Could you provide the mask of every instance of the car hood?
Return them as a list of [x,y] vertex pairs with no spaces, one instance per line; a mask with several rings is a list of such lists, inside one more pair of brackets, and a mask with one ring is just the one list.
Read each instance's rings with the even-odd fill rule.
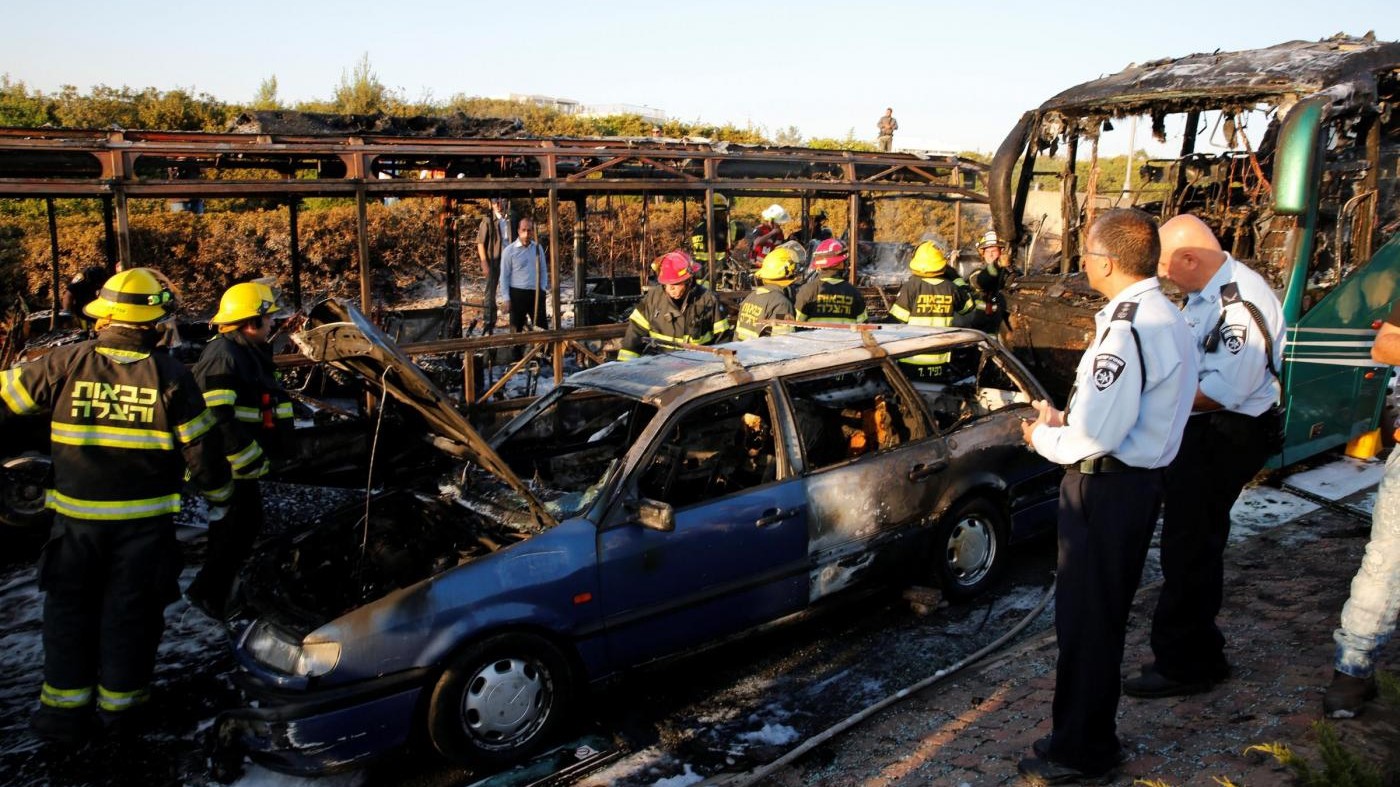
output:
[[420,414],[436,436],[451,444],[443,447],[458,458],[475,464],[494,475],[518,493],[542,527],[551,527],[558,523],[538,499],[455,407],[452,399],[432,382],[408,356],[353,305],[332,297],[314,307],[309,315],[304,329],[293,334],[292,340],[303,355],[314,361],[325,363],[359,376],[369,391],[381,390]]

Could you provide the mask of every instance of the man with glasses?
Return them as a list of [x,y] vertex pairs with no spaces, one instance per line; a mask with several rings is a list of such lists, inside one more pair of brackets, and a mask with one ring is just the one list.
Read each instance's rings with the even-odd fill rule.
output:
[[1180,314],[1162,293],[1155,275],[1160,250],[1156,226],[1146,214],[1128,208],[1104,212],[1090,227],[1081,263],[1090,286],[1110,300],[1096,315],[1096,337],[1080,361],[1066,411],[1061,412],[1045,401],[1033,402],[1038,418],[1022,422],[1023,440],[1044,458],[1067,467],[1060,489],[1058,524],[1059,550],[1055,624],[1059,649],[1051,735],[1035,742],[1032,755],[1017,764],[1021,774],[1035,784],[1100,783],[1112,776],[1121,756],[1115,721],[1127,620],[1161,504],[1164,469],[1176,455],[1195,389],[1196,367],[1190,333]]
[[1151,645],[1155,661],[1142,667],[1140,676],[1124,681],[1124,693],[1136,698],[1158,698],[1204,692],[1230,675],[1224,651],[1225,640],[1215,623],[1223,598],[1223,555],[1231,524],[1230,511],[1240,492],[1278,448],[1280,383],[1278,377],[1284,340],[1283,310],[1266,280],[1223,250],[1213,232],[1197,217],[1184,214],[1167,221],[1160,230],[1162,248],[1158,274],[1189,294],[1182,314],[1192,331],[1199,370],[1191,417],[1186,426],[1180,452],[1167,471],[1165,509],[1161,542],[1161,561],[1164,581],[1152,623]]

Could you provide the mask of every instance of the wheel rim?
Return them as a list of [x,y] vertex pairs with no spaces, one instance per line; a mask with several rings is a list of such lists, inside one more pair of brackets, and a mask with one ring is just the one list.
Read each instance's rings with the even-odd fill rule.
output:
[[461,714],[464,730],[482,746],[489,749],[506,749],[515,747],[530,739],[546,722],[553,704],[553,687],[548,671],[539,660],[525,658],[503,658],[485,665],[474,674],[463,692]]
[[985,578],[993,566],[996,556],[997,541],[992,524],[984,518],[973,515],[965,515],[956,522],[950,532],[945,553],[945,560],[949,573],[960,587],[968,587],[976,584]]

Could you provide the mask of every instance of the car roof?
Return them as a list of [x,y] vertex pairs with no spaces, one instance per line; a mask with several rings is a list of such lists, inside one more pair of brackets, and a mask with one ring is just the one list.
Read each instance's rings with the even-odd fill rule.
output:
[[[717,352],[679,350],[623,362],[611,362],[572,374],[567,381],[570,385],[607,391],[661,405],[686,393],[698,393],[730,387],[740,383],[829,368],[885,355],[929,350],[984,338],[986,334],[970,329],[884,325],[869,331],[826,329],[809,330],[716,346]],[[862,333],[870,337],[871,345],[867,345]],[[726,351],[734,353],[727,362]]]

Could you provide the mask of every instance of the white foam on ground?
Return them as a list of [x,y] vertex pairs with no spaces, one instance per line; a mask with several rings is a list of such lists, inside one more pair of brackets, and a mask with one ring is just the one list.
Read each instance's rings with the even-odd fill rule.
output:
[[1365,461],[1344,457],[1333,462],[1292,475],[1286,479],[1285,484],[1306,492],[1335,501],[1379,484],[1384,474],[1384,463],[1376,461]]
[[653,783],[653,787],[688,787],[703,781],[703,777],[695,773],[687,762],[682,773],[676,776],[660,779]]
[[1257,486],[1245,488],[1231,509],[1232,526],[1229,537],[1230,543],[1238,543],[1262,532],[1277,527],[1318,509],[1318,505],[1286,491],[1270,487]]
[[323,777],[301,777],[284,774],[269,770],[257,765],[249,765],[243,777],[233,784],[233,787],[359,787],[365,783],[365,774],[361,771],[355,771]]
[[760,730],[744,733],[739,736],[742,741],[754,744],[780,746],[790,743],[798,739],[799,735],[796,729],[788,725],[771,723],[765,723]]

